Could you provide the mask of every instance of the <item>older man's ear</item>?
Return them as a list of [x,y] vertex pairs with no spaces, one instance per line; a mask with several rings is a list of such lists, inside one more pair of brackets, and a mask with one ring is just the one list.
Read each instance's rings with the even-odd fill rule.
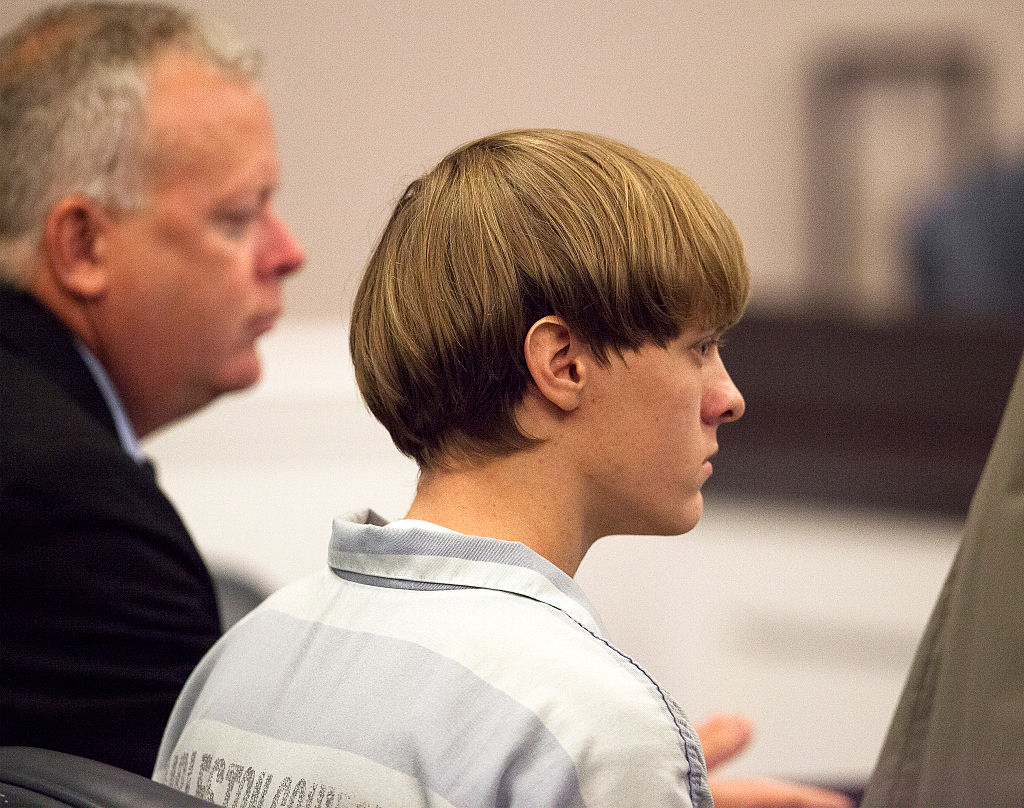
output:
[[74,195],[62,199],[52,207],[46,218],[43,239],[43,258],[46,264],[42,270],[62,292],[80,300],[94,300],[106,291],[109,280],[106,263],[107,233],[110,222],[107,212],[96,202],[82,195]]

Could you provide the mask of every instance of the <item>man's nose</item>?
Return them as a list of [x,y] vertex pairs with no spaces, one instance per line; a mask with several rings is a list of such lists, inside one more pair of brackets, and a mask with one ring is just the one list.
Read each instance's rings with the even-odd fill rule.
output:
[[702,401],[702,420],[707,424],[716,426],[720,424],[738,420],[743,414],[745,410],[745,400],[726,370],[723,364],[719,363],[719,368],[712,381]]
[[298,271],[305,262],[305,252],[295,236],[275,212],[271,211],[268,223],[268,231],[263,262],[267,273],[279,277],[284,277]]

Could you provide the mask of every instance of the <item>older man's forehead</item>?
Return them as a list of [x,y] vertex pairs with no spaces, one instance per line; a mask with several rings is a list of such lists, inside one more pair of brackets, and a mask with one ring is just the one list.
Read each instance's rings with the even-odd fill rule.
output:
[[144,118],[144,158],[148,176],[155,179],[164,171],[184,172],[231,168],[235,162],[258,164],[261,173],[277,174],[277,156],[270,111],[261,88],[247,79],[224,73],[215,66],[183,52],[169,52],[154,63],[148,77]]

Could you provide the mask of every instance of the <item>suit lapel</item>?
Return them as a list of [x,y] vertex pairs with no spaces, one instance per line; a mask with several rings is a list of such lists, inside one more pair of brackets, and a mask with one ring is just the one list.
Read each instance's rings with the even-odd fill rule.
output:
[[31,295],[0,283],[0,344],[34,366],[60,387],[83,409],[116,435],[116,426],[102,394],[76,348],[73,336],[66,326]]

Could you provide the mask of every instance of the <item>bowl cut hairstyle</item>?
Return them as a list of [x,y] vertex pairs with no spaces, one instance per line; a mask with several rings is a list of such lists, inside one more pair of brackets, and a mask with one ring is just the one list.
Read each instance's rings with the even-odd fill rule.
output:
[[524,359],[524,338],[535,321],[550,314],[560,316],[602,362],[650,343],[663,347],[692,325],[724,330],[741,318],[749,293],[748,271],[737,230],[712,198],[682,171],[616,141],[596,135],[562,130],[515,130],[492,135],[462,146],[405,189],[364,272],[354,304],[349,340],[357,382],[368,408],[389,432],[397,448],[427,470],[518,451],[535,443],[517,425],[515,413],[531,378]]

